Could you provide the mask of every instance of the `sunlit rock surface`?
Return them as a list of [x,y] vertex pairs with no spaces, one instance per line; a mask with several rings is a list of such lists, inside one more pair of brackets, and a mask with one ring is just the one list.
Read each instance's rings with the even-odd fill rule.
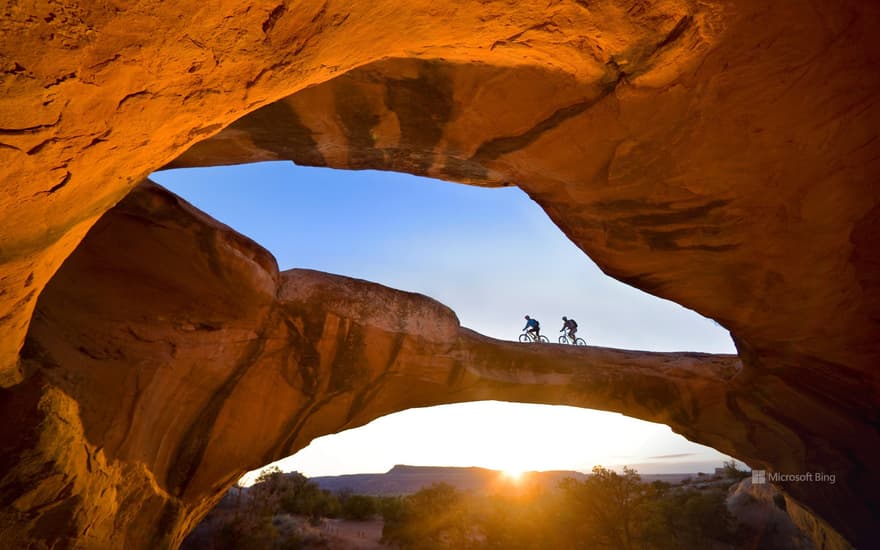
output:
[[[693,393],[707,408],[684,423],[633,397],[626,414],[655,415],[688,437],[780,472],[836,472],[837,485],[784,484],[785,492],[862,547],[877,546],[878,505],[878,358],[880,354],[880,191],[878,4],[853,0],[833,3],[628,1],[409,3],[375,0],[368,3],[284,2],[9,4],[0,19],[0,220],[0,386],[4,386],[3,488],[4,533],[54,540],[69,536],[86,545],[125,536],[136,547],[175,539],[212,499],[185,495],[217,494],[243,463],[213,470],[201,458],[221,425],[232,431],[241,417],[222,417],[217,397],[191,405],[200,420],[169,422],[186,436],[164,427],[197,387],[212,396],[239,386],[228,377],[185,376],[191,365],[214,369],[219,356],[237,365],[273,342],[259,330],[285,289],[308,301],[268,267],[267,255],[229,235],[235,268],[211,263],[209,240],[188,248],[173,238],[154,258],[186,249],[189,268],[239,274],[218,286],[192,282],[176,287],[177,302],[135,289],[150,270],[178,264],[152,259],[148,270],[124,242],[87,252],[103,282],[78,275],[46,292],[40,309],[66,320],[54,325],[32,315],[40,293],[96,220],[153,170],[164,167],[290,158],[306,164],[400,170],[482,185],[520,185],[608,274],[712,317],[732,331],[744,365],[741,374]],[[178,328],[188,334],[150,365],[183,378],[148,401],[117,379],[135,377],[137,341]],[[102,308],[112,308],[114,291],[125,298],[124,312],[166,305],[171,311],[140,320],[128,344],[102,348],[121,329]],[[39,353],[56,345],[87,349],[98,367],[84,368],[65,352],[57,366]],[[323,431],[318,412],[296,420],[302,441]],[[144,408],[142,428],[120,428],[115,406],[131,418]],[[510,398],[552,401],[533,386]],[[210,318],[214,314],[230,322],[214,331]],[[32,322],[24,363],[18,358]],[[198,490],[200,475],[217,486]],[[74,335],[75,319],[89,334]],[[310,360],[294,357],[295,371]]]

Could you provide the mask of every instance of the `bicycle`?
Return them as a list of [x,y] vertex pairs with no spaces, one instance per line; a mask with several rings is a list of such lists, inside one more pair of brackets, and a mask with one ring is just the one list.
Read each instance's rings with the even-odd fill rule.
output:
[[529,332],[524,332],[519,335],[519,342],[524,343],[549,343],[549,340],[546,336],[542,335],[537,339],[533,336],[533,333]]
[[587,346],[586,342],[583,338],[577,337],[573,342],[568,332],[567,332],[559,336],[558,342],[561,344],[572,344],[578,346]]

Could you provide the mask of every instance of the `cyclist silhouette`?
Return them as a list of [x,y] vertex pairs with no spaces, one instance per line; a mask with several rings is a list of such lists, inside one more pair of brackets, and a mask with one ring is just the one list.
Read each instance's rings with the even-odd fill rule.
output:
[[562,319],[564,323],[559,332],[568,331],[568,336],[573,343],[576,339],[576,333],[578,329],[578,325],[574,319],[569,319],[563,315]]
[[529,315],[525,315],[526,324],[523,330],[532,337],[535,341],[539,341],[540,337],[540,323],[536,319],[532,319]]

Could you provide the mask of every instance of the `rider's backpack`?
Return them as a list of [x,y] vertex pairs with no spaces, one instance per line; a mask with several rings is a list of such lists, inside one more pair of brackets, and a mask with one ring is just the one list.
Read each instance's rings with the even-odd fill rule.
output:
[[535,321],[535,328],[536,330],[540,330],[540,324],[537,320],[533,320]]
[[578,325],[574,319],[569,319],[570,322],[573,327],[573,328],[577,329],[578,327]]

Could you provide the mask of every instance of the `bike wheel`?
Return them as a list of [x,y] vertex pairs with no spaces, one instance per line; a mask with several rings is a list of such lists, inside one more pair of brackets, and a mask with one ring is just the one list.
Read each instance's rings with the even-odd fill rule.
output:
[[568,343],[567,338],[563,335],[561,336],[559,336],[558,341],[559,344],[566,344]]
[[587,345],[584,339],[582,338],[577,338],[575,342],[575,345],[580,346],[585,346]]
[[527,343],[531,341],[530,337],[527,334],[523,333],[519,335],[519,342],[523,343]]
[[549,339],[546,336],[542,335],[541,335],[539,339],[540,343],[549,343]]

